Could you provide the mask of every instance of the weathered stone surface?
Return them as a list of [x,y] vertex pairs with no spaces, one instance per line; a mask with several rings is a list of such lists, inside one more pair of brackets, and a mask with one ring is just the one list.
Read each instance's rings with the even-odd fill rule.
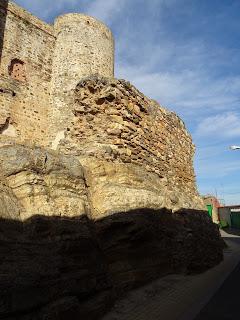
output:
[[221,261],[222,257],[222,245],[217,228],[211,221],[205,212],[187,211],[175,213],[165,210],[140,209],[128,212],[120,213],[95,221],[89,220],[85,215],[78,218],[35,216],[23,222],[3,219],[0,220],[0,318],[20,320],[39,320],[48,319],[55,320],[80,319],[98,319],[111,305],[118,295],[155,278],[174,272],[198,272],[203,271]]
[[[222,258],[222,244],[217,227],[210,221],[196,187],[193,166],[194,145],[183,123],[177,116],[146,97],[127,81],[113,79],[114,41],[110,30],[96,19],[80,14],[72,14],[59,17],[53,27],[46,24],[13,3],[3,0],[0,4],[0,40],[1,44],[0,91],[0,317],[9,320],[39,320],[98,319],[120,294],[147,281],[172,272],[200,272],[220,262]],[[51,147],[54,151],[42,148]]]
[[[58,17],[53,25],[42,21],[13,2],[5,0],[0,0],[0,103],[1,107],[0,114],[0,131],[8,118],[15,129],[4,133],[15,136],[21,141],[29,141],[33,140],[38,144],[46,146],[50,145],[54,146],[54,142],[63,128],[66,130],[69,115],[67,101],[70,90],[74,89],[80,79],[93,73],[112,77],[114,69],[114,41],[113,36],[109,28],[95,18],[81,14],[68,14]],[[19,63],[17,69],[21,66],[24,76],[15,76],[11,67],[16,59]]]
[[0,180],[0,217],[3,218],[15,219],[19,220],[20,218],[21,207],[19,202],[12,190],[9,186],[4,183],[4,179],[3,178],[1,182]]
[[167,205],[166,200],[167,185],[165,179],[161,179],[155,174],[145,170],[139,166],[131,164],[127,164],[96,160],[94,158],[85,160],[87,159],[81,161],[85,169],[85,177],[88,188],[90,203],[90,215],[92,219],[96,220],[118,212],[126,212],[132,209],[143,208],[150,208],[154,209],[166,207]]
[[94,233],[89,225],[88,219],[84,216],[78,218],[35,216],[23,223],[18,221],[0,219],[0,285],[1,289],[0,296],[0,318],[13,319],[55,319],[75,319],[84,318],[93,319],[108,307],[113,297],[111,284],[105,260]]
[[146,209],[138,209],[123,213],[119,213],[97,221],[95,223],[98,236],[103,250],[108,263],[110,272],[114,287],[123,292],[126,290],[142,284],[157,277],[170,273],[176,273],[180,272],[187,273],[201,272],[215,265],[216,261],[220,262],[222,258],[222,244],[217,226],[213,224],[208,216],[205,212],[193,210],[184,210],[174,213],[165,209],[160,210]]
[[83,169],[78,160],[71,157],[62,156],[50,151],[47,151],[39,147],[33,148],[15,144],[15,145],[7,145],[0,147],[0,165],[2,180],[2,192],[0,198],[3,210],[0,215],[7,218],[15,216],[15,217],[23,220],[38,214],[51,216],[55,215],[74,216],[80,216],[86,213],[87,207],[87,193],[83,173]]
[[65,138],[59,142],[58,150],[63,153],[72,155],[77,157],[86,170],[86,181],[91,194],[92,216],[96,219],[116,212],[139,208],[166,208],[176,211],[182,208],[204,209],[203,201],[197,192],[193,167],[194,146],[190,136],[181,120],[173,113],[161,107],[155,102],[147,98],[128,82],[123,80],[109,79],[95,76],[91,76],[81,81],[75,89],[75,102],[68,104],[72,111],[71,127],[65,133]]
[[[41,148],[32,148],[21,145],[12,144],[0,146],[0,165],[3,182],[8,191],[2,193],[6,202],[8,197],[12,204],[17,206],[18,210],[9,210],[18,214],[22,220],[37,214],[46,215],[58,215],[75,216],[86,214],[94,220],[102,218],[115,213],[141,208],[149,208],[156,209],[165,208],[176,209],[180,200],[183,202],[186,197],[185,193],[181,193],[181,189],[172,190],[169,186],[167,178],[158,176],[155,172],[150,172],[136,164],[100,160],[93,157],[80,157],[80,162],[72,156],[64,156],[52,151],[47,151]],[[13,193],[12,199],[7,196],[8,192]],[[96,152],[100,150],[97,147]]]
[[[64,154],[69,154],[77,157],[87,172],[86,181],[92,196],[91,217],[98,218],[115,212],[144,207],[157,208],[165,207],[175,211],[181,208],[203,209],[204,205],[196,189],[194,172],[192,163],[194,150],[191,138],[182,121],[172,112],[165,109],[152,100],[146,97],[127,81],[114,79],[113,65],[114,59],[114,40],[110,30],[102,23],[93,18],[80,14],[68,14],[57,18],[53,26],[45,23],[11,2],[5,1],[0,4],[0,23],[2,27],[0,34],[2,45],[0,73],[0,145],[5,136],[15,137],[16,141],[29,144],[32,139],[36,145],[52,147]],[[39,201],[35,195],[31,197],[33,181],[39,178],[36,173],[30,174],[20,173],[25,176],[8,177],[8,183],[12,185],[25,178],[23,186],[13,187],[26,195],[22,201],[23,208],[33,203],[35,213],[51,214],[54,210],[46,201],[48,185],[54,183],[52,174],[41,183],[36,185]],[[16,59],[26,76],[19,81],[11,75],[11,66]],[[108,173],[105,178],[99,176],[106,167]],[[69,207],[74,208],[72,196]],[[91,174],[94,166],[95,176]]]

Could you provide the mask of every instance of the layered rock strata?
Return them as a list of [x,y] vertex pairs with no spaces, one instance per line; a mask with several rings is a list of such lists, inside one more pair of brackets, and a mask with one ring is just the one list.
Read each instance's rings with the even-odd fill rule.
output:
[[36,215],[55,216],[53,215],[66,216],[80,216],[86,213],[87,199],[87,191],[83,174],[83,169],[77,159],[49,152],[39,147],[32,148],[22,145],[5,145],[0,148],[0,156],[1,182],[6,191],[2,193],[0,200],[0,208],[4,209],[1,213],[1,217],[8,218],[10,213],[17,218],[17,211],[19,220],[24,220],[32,216]]
[[[0,318],[11,320],[74,319],[98,319],[112,304],[118,295],[155,278],[172,272],[200,272],[220,262],[222,258],[222,244],[217,227],[213,224],[205,211],[185,209],[173,213],[170,209],[148,207],[131,210],[131,204],[128,211],[124,202],[125,194],[118,193],[119,203],[115,204],[116,196],[111,204],[115,209],[114,213],[98,217],[94,213],[93,201],[96,179],[106,179],[101,188],[109,191],[126,178],[122,174],[117,181],[111,173],[113,164],[106,162],[105,171],[93,178],[102,166],[102,162],[97,166],[96,161],[90,166],[85,160],[81,163],[74,157],[36,147],[30,147],[6,141],[0,148],[0,164],[1,174],[0,197],[1,218],[0,223]],[[110,207],[110,196],[105,198],[98,191],[103,207]],[[142,177],[139,170],[134,172],[133,178]],[[146,190],[151,189],[150,180],[144,183]],[[123,171],[130,181],[128,166]],[[116,209],[121,207],[121,198],[125,212]],[[135,186],[135,193],[142,188]],[[123,169],[125,164],[119,164]],[[89,169],[96,167],[95,171]],[[111,165],[107,171],[107,165]]]

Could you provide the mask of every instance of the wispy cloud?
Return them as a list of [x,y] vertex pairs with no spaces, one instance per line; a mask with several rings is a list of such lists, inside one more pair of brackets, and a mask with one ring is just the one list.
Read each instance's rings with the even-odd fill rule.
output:
[[225,113],[217,114],[217,115],[205,118],[198,126],[196,131],[196,135],[201,136],[206,136],[210,137],[210,136],[230,138],[236,137],[240,137],[240,114],[231,112],[223,112]]
[[126,0],[95,0],[91,1],[85,0],[59,0],[55,1],[43,0],[39,1],[27,0],[15,0],[15,2],[22,6],[26,8],[33,13],[48,21],[54,19],[58,15],[63,13],[74,12],[79,12],[88,14],[93,16],[99,19],[108,24],[110,24],[122,10],[126,4]]
[[[185,118],[200,116],[199,121],[201,120],[203,115],[211,113],[213,114],[227,109],[233,111],[239,107],[240,97],[239,98],[240,86],[240,73],[232,72],[227,74],[223,74],[219,71],[224,69],[231,70],[233,63],[238,64],[238,57],[240,53],[240,49],[225,48],[218,45],[203,41],[200,37],[172,41],[163,25],[161,29],[161,18],[164,13],[164,7],[158,6],[159,18],[157,22],[153,17],[150,26],[144,23],[136,29],[132,24],[125,23],[125,28],[119,32],[119,38],[116,43],[117,53],[116,76],[122,78],[126,78],[132,82],[147,95],[157,100],[162,104],[180,113]],[[174,6],[170,9],[174,10]]]
[[109,24],[115,19],[118,14],[120,14],[123,9],[125,5],[127,0],[96,0],[91,2],[89,6],[87,6],[86,10],[88,14],[93,16]]
[[72,5],[77,3],[77,0],[68,0],[70,1],[64,0],[53,1],[49,2],[48,0],[35,1],[31,0],[14,0],[18,5],[22,6],[32,13],[44,20],[48,21],[53,20],[54,17],[67,6],[68,8]]
[[[214,114],[228,110],[233,112],[239,108],[240,102],[239,94],[240,90],[240,76],[236,76],[223,79],[215,79],[210,77],[207,71],[188,70],[184,70],[176,72],[160,72],[148,73],[143,66],[139,67],[121,66],[118,70],[120,77],[129,79],[147,95],[159,101],[163,105],[181,114],[187,120],[191,118],[196,124],[201,121],[203,117],[210,114]],[[231,113],[227,115],[227,120],[234,125],[234,129],[227,127],[230,131],[228,135],[231,136],[238,133],[236,116]],[[221,117],[217,115],[208,119],[198,128],[197,133],[199,133],[202,127],[213,121],[221,122]],[[211,132],[206,130],[205,135]]]

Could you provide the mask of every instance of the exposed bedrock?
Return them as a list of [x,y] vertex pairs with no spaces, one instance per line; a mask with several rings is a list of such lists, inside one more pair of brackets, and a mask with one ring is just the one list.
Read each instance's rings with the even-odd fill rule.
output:
[[30,218],[24,222],[5,220],[0,220],[0,284],[1,288],[0,299],[0,317],[6,319],[17,319],[21,320],[36,319],[82,319],[98,319],[112,304],[118,295],[155,278],[171,273],[183,272],[187,273],[203,271],[221,261],[222,257],[222,245],[217,229],[211,222],[205,212],[187,211],[175,213],[165,210],[141,209],[124,213],[119,213],[93,222],[85,216],[76,218],[37,216]]
[[0,318],[22,320],[97,319],[108,309],[119,295],[146,282],[169,273],[178,272],[190,273],[203,271],[219,263],[222,258],[222,243],[217,227],[213,224],[205,211],[186,209],[173,212],[169,209],[162,208],[161,180],[153,173],[142,170],[139,166],[121,163],[116,163],[95,159],[90,164],[82,157],[81,165],[76,156],[64,155],[37,147],[18,145],[13,142],[0,147],[0,166],[1,174],[0,197],[1,218],[0,225]]
[[[55,215],[64,216],[80,216],[86,213],[87,209],[87,191],[82,167],[78,160],[71,157],[57,154],[39,147],[30,147],[23,145],[14,144],[8,145],[0,146],[0,175],[3,191],[0,196],[0,207],[5,208],[0,215],[5,218],[12,217],[23,220],[35,215],[42,215],[51,216]],[[12,210],[14,205],[17,210]]]

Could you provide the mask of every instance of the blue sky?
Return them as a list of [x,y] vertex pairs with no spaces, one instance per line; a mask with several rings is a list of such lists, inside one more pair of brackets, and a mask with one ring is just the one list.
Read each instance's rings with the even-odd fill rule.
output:
[[16,0],[16,2],[47,22],[52,23],[57,15],[70,12],[80,12],[92,15],[105,22],[113,31],[116,42],[116,54],[115,77],[129,80],[148,96],[157,100],[160,104],[177,113],[184,121],[193,138],[196,147],[195,166],[199,191],[204,194],[209,193],[216,194],[228,204],[240,203],[240,151],[230,151],[229,145],[240,145],[240,66],[239,62],[240,52],[240,0],[234,0],[97,0]]

